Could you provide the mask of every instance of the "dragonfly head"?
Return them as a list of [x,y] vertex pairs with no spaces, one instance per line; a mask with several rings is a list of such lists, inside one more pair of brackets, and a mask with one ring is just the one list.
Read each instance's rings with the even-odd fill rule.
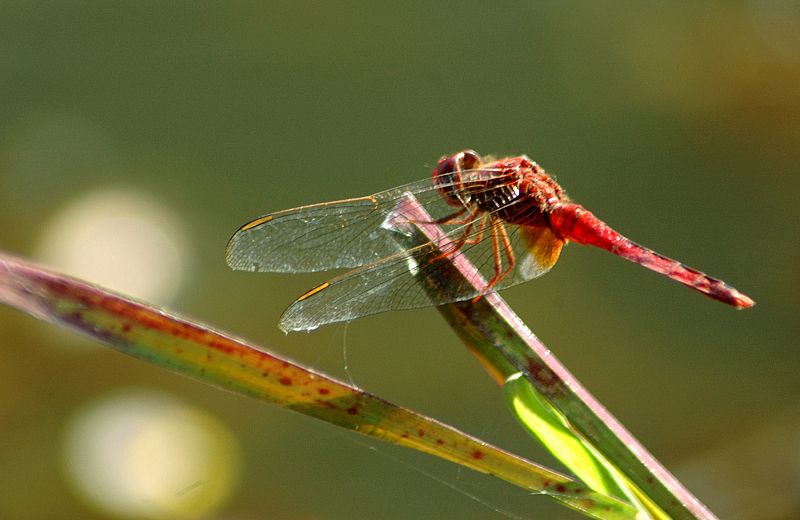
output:
[[463,195],[462,179],[461,175],[463,171],[477,169],[482,164],[483,160],[479,154],[473,150],[467,150],[461,151],[449,156],[442,157],[437,166],[433,171],[432,176],[433,182],[448,204],[455,206],[462,206],[463,202],[459,196],[459,194]]

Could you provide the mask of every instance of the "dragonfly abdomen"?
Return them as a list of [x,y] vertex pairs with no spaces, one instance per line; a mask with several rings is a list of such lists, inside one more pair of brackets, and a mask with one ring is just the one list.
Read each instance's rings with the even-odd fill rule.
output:
[[738,308],[746,308],[754,305],[754,301],[722,281],[638,244],[620,234],[580,205],[572,203],[554,205],[549,214],[550,226],[559,237],[582,244],[593,245],[673,279],[716,300],[723,302]]

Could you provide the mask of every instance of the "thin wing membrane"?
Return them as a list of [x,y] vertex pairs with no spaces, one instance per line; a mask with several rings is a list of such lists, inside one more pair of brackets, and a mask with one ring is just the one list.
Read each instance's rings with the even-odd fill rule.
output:
[[[350,268],[372,263],[383,257],[396,253],[399,247],[382,225],[386,217],[394,208],[399,198],[406,192],[414,194],[434,218],[441,218],[459,209],[446,203],[430,179],[426,179],[369,196],[306,206],[282,211],[256,219],[240,228],[228,242],[226,257],[229,266],[237,270],[271,272],[314,272],[337,268]],[[497,175],[493,170],[482,169],[462,172],[462,183],[483,182]]]
[[[391,310],[409,309],[472,299],[482,293],[482,288],[459,277],[448,276],[445,283],[437,285],[436,290],[432,290],[427,282],[414,278],[427,277],[436,280],[445,276],[445,270],[453,269],[445,259],[430,261],[442,252],[429,242],[414,248],[396,253],[371,264],[362,266],[335,278],[309,291],[290,306],[281,318],[280,327],[285,331],[310,331],[324,324],[346,321]],[[508,248],[514,258],[513,268],[493,288],[500,289],[518,284],[546,273],[554,264],[564,243],[545,228],[523,228],[519,226],[507,226]],[[482,237],[480,227],[473,226],[465,238],[464,233],[466,226],[460,224],[446,233],[451,242],[466,238],[471,239],[453,255],[465,255],[488,281],[495,273],[495,248],[488,229],[484,229]],[[508,267],[508,254],[505,248],[500,251],[503,271]]]

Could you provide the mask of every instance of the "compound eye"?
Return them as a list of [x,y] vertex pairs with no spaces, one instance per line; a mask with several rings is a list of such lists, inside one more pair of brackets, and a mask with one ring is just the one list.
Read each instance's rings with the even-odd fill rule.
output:
[[460,151],[455,157],[458,164],[459,170],[469,170],[476,169],[480,166],[482,159],[480,155],[473,150],[467,150]]
[[460,173],[460,171],[477,169],[482,162],[481,156],[473,150],[467,149],[448,156],[442,157],[437,166],[436,171],[441,175],[455,173]]
[[476,169],[481,163],[482,159],[474,150],[465,150],[449,156],[444,157],[440,160],[437,167],[433,172],[433,181],[439,191],[448,203],[456,206],[462,204],[458,191],[460,188],[462,171]]

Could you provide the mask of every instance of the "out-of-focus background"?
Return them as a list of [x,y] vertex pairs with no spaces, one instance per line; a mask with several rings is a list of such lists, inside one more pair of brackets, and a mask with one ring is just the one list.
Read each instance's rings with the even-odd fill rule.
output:
[[[601,251],[570,245],[551,274],[503,294],[536,333],[625,425],[720,517],[740,519],[800,518],[800,356],[797,349],[800,272],[800,7],[790,0],[674,3],[496,2],[444,6],[434,3],[162,2],[5,2],[0,22],[0,247],[212,324],[538,461],[557,467],[514,423],[494,385],[433,309],[391,313],[287,337],[275,325],[291,299],[329,276],[249,274],[229,271],[224,262],[224,243],[240,224],[264,213],[308,203],[362,195],[426,177],[441,155],[469,147],[485,154],[528,154],[556,176],[573,197],[632,239],[724,279],[758,301],[757,307],[739,313]],[[295,414],[203,386],[0,307],[0,518],[303,519],[390,518],[505,518],[579,518],[551,501],[421,455],[368,440]]]

